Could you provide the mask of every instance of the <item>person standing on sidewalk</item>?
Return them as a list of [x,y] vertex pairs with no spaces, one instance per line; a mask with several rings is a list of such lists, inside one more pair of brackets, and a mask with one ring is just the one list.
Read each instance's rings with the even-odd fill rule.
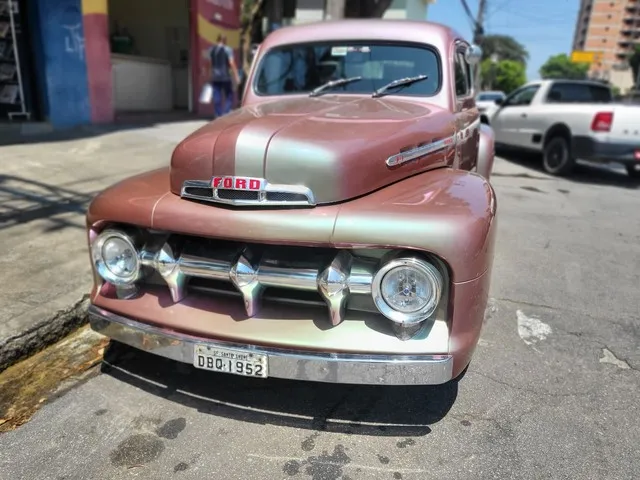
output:
[[236,85],[239,85],[239,77],[234,58],[233,49],[226,44],[226,37],[222,35],[218,35],[217,44],[211,47],[209,52],[210,64],[210,78],[213,90],[213,97],[214,109],[216,118],[226,114],[230,112],[232,108],[234,95],[234,80]]

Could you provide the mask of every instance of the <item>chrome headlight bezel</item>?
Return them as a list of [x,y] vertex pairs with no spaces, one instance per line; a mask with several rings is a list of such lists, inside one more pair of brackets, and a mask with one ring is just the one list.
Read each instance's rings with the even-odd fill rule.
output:
[[[403,257],[392,259],[380,267],[374,275],[372,281],[371,290],[374,303],[381,314],[395,323],[402,325],[414,325],[423,322],[433,315],[440,303],[444,286],[444,280],[442,274],[436,266],[429,262],[415,257],[403,256]],[[431,288],[433,293],[429,301],[421,308],[413,312],[402,312],[395,309],[387,303],[382,294],[382,283],[386,275],[398,267],[407,267],[416,269],[426,276],[431,284]]]
[[[141,278],[142,272],[142,267],[139,250],[136,246],[136,241],[134,236],[120,230],[108,229],[99,234],[91,246],[91,254],[93,264],[98,274],[103,280],[116,286],[131,285],[135,283]],[[135,267],[131,274],[126,276],[119,276],[114,274],[107,266],[104,260],[103,252],[103,248],[106,242],[112,238],[117,238],[128,244],[135,254]]]

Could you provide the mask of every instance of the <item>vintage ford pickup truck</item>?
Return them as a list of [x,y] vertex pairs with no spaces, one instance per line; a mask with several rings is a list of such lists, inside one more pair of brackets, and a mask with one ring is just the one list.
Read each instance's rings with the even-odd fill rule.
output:
[[176,147],[169,166],[126,179],[96,196],[87,213],[88,240],[95,280],[89,313],[92,328],[117,341],[206,370],[249,376],[360,384],[439,384],[458,379],[468,366],[480,336],[489,289],[496,232],[496,197],[490,182],[494,151],[492,130],[481,122],[474,101],[473,68],[482,52],[446,26],[425,22],[381,20],[344,20],[284,28],[273,33],[260,45],[247,78],[241,107],[193,132]]

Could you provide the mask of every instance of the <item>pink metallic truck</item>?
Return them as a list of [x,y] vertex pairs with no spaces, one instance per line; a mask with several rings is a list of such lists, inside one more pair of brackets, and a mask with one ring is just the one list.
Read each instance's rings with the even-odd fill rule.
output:
[[240,375],[360,384],[440,384],[458,378],[469,365],[480,335],[490,284],[496,229],[496,196],[489,181],[494,155],[492,129],[480,124],[471,72],[482,52],[446,26],[425,22],[378,20],[348,20],[284,28],[273,33],[260,45],[247,79],[241,108],[194,131],[176,147],[168,166],[124,180],[96,196],[87,213],[88,238],[95,279],[89,314],[92,328],[117,341],[203,369]]

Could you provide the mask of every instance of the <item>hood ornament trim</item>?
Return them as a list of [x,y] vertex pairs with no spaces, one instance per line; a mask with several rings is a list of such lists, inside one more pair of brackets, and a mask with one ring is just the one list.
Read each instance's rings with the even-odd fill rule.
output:
[[403,164],[449,147],[455,146],[456,142],[456,136],[451,136],[404,152],[403,152],[390,156],[386,161],[386,165],[389,167],[395,167]]
[[317,204],[313,193],[307,186],[296,185],[270,184],[265,178],[232,176],[215,176],[208,180],[185,180],[181,190],[181,197],[183,198],[242,207],[248,207],[301,206],[312,207]]

